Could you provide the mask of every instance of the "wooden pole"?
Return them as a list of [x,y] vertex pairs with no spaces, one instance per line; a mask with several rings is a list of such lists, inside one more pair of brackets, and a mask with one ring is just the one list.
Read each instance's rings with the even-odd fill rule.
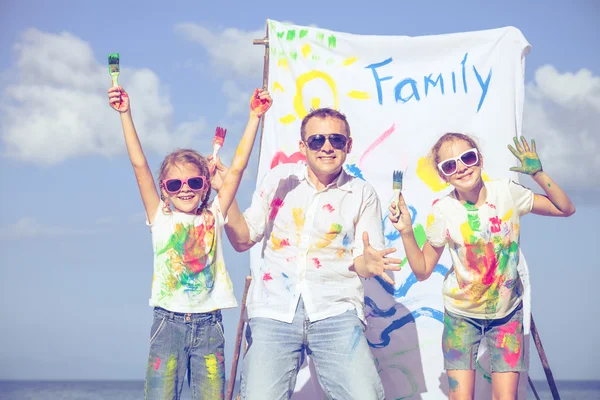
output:
[[251,276],[246,276],[245,283],[240,312],[240,316],[237,329],[235,346],[230,375],[230,381],[229,379],[227,394],[225,400],[232,400],[233,393],[235,385],[235,381],[237,376],[237,369],[239,361],[241,344],[244,326],[244,315],[246,311],[246,300],[251,280]]
[[531,314],[531,331],[543,368],[554,400],[560,400],[560,396],[551,370],[543,347],[533,318],[533,314]]
[[[266,26],[266,31],[264,39],[254,39],[253,42],[254,45],[264,45],[265,47],[264,57],[263,74],[263,88],[268,89],[269,62],[269,38],[268,40],[269,27],[268,20]],[[259,143],[259,164],[260,166],[261,151],[262,147],[262,143],[264,128],[264,115],[261,120],[261,129]]]
[[536,399],[536,400],[540,400],[540,398],[537,392],[529,375],[528,376],[528,382]]

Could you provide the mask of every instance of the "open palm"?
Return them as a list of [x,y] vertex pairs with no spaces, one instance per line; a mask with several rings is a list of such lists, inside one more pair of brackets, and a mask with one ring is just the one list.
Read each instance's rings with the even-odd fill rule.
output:
[[515,157],[521,161],[521,167],[511,167],[509,170],[530,175],[534,175],[538,172],[542,171],[542,165],[536,150],[535,140],[531,139],[531,148],[530,148],[524,136],[521,136],[521,142],[520,144],[516,135],[513,139],[516,147],[516,149],[509,145],[508,148]]

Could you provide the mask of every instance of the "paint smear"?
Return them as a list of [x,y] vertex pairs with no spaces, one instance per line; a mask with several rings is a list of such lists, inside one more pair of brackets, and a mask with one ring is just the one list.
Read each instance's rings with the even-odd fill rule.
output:
[[367,92],[365,92],[353,90],[346,94],[349,96],[348,97],[359,100],[366,100],[371,98],[370,94]]
[[301,52],[304,58],[306,58],[311,51],[311,46],[307,43],[301,47]]
[[209,354],[211,355],[204,356],[205,360],[206,369],[207,373],[205,382],[201,385],[201,389],[203,393],[203,398],[216,399],[221,398],[221,390],[224,377],[222,372],[219,371],[217,357],[213,354]]
[[283,87],[279,82],[275,81],[273,84],[272,89],[273,92],[280,90],[281,92],[285,92],[284,88]]
[[285,238],[283,239],[279,239],[275,237],[274,233],[271,234],[271,239],[272,249],[276,251],[281,249],[285,247],[289,247],[290,245],[289,239]]
[[348,66],[352,64],[358,60],[358,58],[354,57],[349,57],[351,58],[346,58],[342,63],[343,66]]
[[270,205],[270,209],[271,209],[269,217],[269,221],[273,221],[277,215],[280,209],[283,205],[284,204],[283,199],[279,198],[274,198],[271,203]]
[[362,172],[360,168],[355,164],[346,164],[345,167],[346,171],[351,175],[362,180],[365,180],[362,174]]
[[299,162],[306,163],[306,157],[300,152],[296,152],[288,156],[282,151],[278,151],[274,156],[271,163],[271,169],[280,164],[295,163],[301,163]]
[[327,204],[322,207],[325,211],[326,210],[331,213],[335,211],[335,209],[331,204]]
[[160,357],[157,357],[156,361],[153,364],[155,371],[159,369],[160,367],[161,361]]
[[522,347],[521,338],[522,326],[520,321],[513,321],[499,328],[499,333],[496,338],[497,346],[503,349],[504,360],[513,368],[516,366],[520,358]]
[[333,240],[337,237],[342,230],[342,226],[339,224],[333,223],[330,228],[328,233],[325,234],[323,238],[319,239],[316,244],[317,248],[321,249],[330,245]]
[[289,68],[288,62],[287,59],[283,58],[282,58],[278,60],[278,67],[285,68]]
[[270,272],[265,272],[267,273],[263,273],[262,281],[267,282],[273,280],[273,279]]
[[362,336],[362,331],[361,327],[357,326],[355,326],[350,339],[348,354],[348,359],[352,359],[357,348],[360,342],[361,334]]
[[280,118],[279,121],[285,125],[289,125],[290,124],[296,120],[296,118],[294,115],[290,114]]
[[310,260],[312,260],[314,264],[317,269],[322,267],[322,265],[319,259],[317,258],[313,258]]
[[303,38],[308,34],[308,30],[306,29],[301,29],[299,33],[299,38]]
[[175,355],[171,354],[169,358],[167,364],[164,379],[165,383],[164,386],[164,390],[165,398],[171,398],[176,392],[175,381],[177,362]]
[[448,376],[449,385],[450,391],[455,392],[457,392],[459,387],[459,383],[455,378]]
[[316,97],[315,97],[311,99],[311,108],[316,110],[320,108],[320,98]]
[[431,159],[428,157],[422,157],[418,160],[417,167],[417,175],[433,192],[438,192],[448,187],[447,186],[446,183],[441,179],[433,165]]
[[362,169],[364,160],[371,152],[381,144],[394,132],[395,128],[395,124],[393,124],[393,125],[380,135],[367,149],[363,154],[360,159],[358,164],[361,169]]
[[335,48],[337,44],[337,41],[336,36],[332,35],[331,34],[328,38],[328,47],[331,49]]

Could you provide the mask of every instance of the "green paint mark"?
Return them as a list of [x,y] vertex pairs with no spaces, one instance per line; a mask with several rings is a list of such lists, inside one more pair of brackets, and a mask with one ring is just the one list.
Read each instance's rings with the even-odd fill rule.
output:
[[336,48],[337,40],[335,36],[334,35],[330,35],[328,38],[328,47],[331,49]]
[[280,31],[282,32],[278,32],[276,33],[278,38],[281,39],[283,39],[285,32],[286,31]]
[[177,361],[175,355],[171,355],[167,363],[164,379],[165,381],[164,390],[165,398],[169,398],[173,396],[176,392],[175,391],[175,378],[176,374],[175,373],[177,365]]
[[549,189],[551,187],[551,183],[548,183],[547,187],[548,185]]
[[459,383],[458,382],[455,378],[448,376],[449,385],[450,391],[455,392],[458,390]]
[[[420,224],[415,224],[413,229],[414,233],[415,239],[420,249],[421,248],[422,248],[427,240],[426,232],[424,227]],[[407,258],[404,258],[400,264],[400,267],[404,266],[407,262]]]
[[271,30],[276,31],[276,27],[277,27],[274,21],[270,21],[269,25]]
[[291,53],[290,51],[290,58],[295,61],[297,60],[297,53],[296,51],[292,51]]
[[320,56],[316,55],[312,55],[311,59],[313,60],[311,61],[318,61],[320,60]]
[[307,29],[304,29],[300,30],[299,34],[299,38],[303,38],[308,34],[308,30]]
[[324,33],[322,32],[317,32],[316,37],[317,40],[322,41],[324,40]]
[[287,33],[286,40],[290,41],[294,40],[296,35],[296,31],[294,30],[288,30]]
[[527,157],[523,159],[523,165],[524,173],[531,175],[532,175],[542,170],[541,161],[536,157]]
[[283,49],[279,49],[278,52],[278,56],[281,58],[285,58],[286,55],[284,50]]
[[478,211],[477,207],[475,207],[475,204],[468,201],[464,204],[464,206],[468,212],[468,222],[469,226],[473,232],[477,232],[480,231],[481,225],[477,211]]

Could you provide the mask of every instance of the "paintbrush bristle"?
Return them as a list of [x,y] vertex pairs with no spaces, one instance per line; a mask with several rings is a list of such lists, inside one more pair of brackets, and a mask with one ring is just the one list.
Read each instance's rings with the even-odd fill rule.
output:
[[221,146],[223,145],[225,136],[226,136],[227,131],[228,130],[221,127],[217,127],[215,133],[215,138],[214,136],[213,144],[215,144]]
[[403,173],[402,171],[394,170],[393,173],[393,189],[397,189],[401,190],[402,189]]
[[119,64],[120,60],[119,57],[119,53],[112,53],[108,55],[108,59],[109,69],[110,73],[119,73],[120,69]]

